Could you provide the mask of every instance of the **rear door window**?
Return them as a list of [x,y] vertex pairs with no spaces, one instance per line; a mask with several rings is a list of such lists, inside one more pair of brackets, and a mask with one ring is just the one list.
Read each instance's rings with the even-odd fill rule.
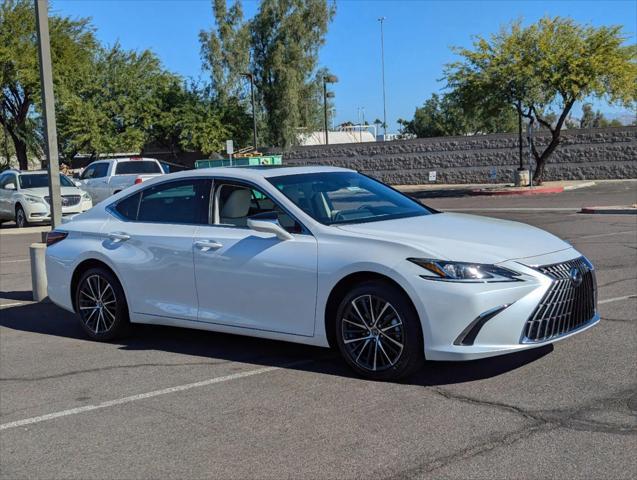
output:
[[138,212],[139,207],[139,203],[141,196],[141,192],[139,192],[118,202],[115,209],[120,215],[129,220],[136,220]]
[[116,166],[115,175],[133,174],[149,174],[162,173],[161,167],[157,162],[153,161],[131,161],[128,160],[124,161],[119,161]]
[[137,221],[148,222],[182,224],[208,224],[209,204],[211,181],[204,179],[191,179],[163,183],[143,190],[137,217]]

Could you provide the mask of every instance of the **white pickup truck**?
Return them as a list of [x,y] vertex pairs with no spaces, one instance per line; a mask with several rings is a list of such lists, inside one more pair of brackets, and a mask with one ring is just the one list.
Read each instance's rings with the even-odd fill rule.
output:
[[79,177],[81,188],[89,193],[94,204],[99,202],[120,191],[135,184],[140,183],[148,179],[165,174],[159,161],[151,158],[137,157],[108,159],[96,161],[88,165]]

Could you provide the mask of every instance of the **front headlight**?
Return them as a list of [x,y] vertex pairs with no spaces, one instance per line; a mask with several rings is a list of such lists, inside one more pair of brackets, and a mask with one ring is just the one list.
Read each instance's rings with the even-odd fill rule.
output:
[[46,203],[44,199],[40,197],[28,195],[25,195],[25,198],[28,203],[39,204],[45,204],[46,206]]
[[520,274],[508,269],[494,265],[448,261],[444,260],[412,258],[408,258],[408,260],[435,274],[435,276],[421,276],[427,279],[452,282],[479,283],[505,282],[522,281],[518,278]]
[[91,199],[90,195],[86,192],[83,192],[82,195],[82,199],[85,200],[91,200]]

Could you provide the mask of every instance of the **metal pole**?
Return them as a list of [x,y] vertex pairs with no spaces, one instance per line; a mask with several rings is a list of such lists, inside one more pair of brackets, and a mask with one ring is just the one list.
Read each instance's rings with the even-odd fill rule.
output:
[[327,94],[326,83],[327,85],[325,78],[323,80],[323,86],[324,108],[324,124],[325,140],[325,144],[327,145],[329,144],[328,135],[328,126],[327,105]]
[[518,117],[519,149],[519,170],[524,170],[523,155],[523,144],[522,115],[522,111],[521,102],[522,101],[518,100],[517,108],[518,112]]
[[383,23],[386,17],[380,17],[378,20],[380,21],[381,33],[381,54],[382,76],[383,102],[383,122],[384,136],[383,140],[385,140],[387,131],[386,126],[387,126],[386,111],[386,102],[385,79],[384,52],[384,36]]
[[529,187],[533,188],[533,179],[532,162],[533,156],[532,152],[533,144],[533,123],[532,118],[528,126],[528,131],[529,153],[529,162],[528,166],[529,170]]
[[253,120],[253,136],[254,150],[257,151],[257,140],[258,142],[257,133],[257,126],[256,109],[256,105],[254,87],[254,77],[252,73],[249,76],[250,81],[251,95],[252,108]]
[[59,161],[58,157],[53,86],[48,18],[48,0],[34,0],[35,5],[40,71],[45,139],[47,160],[47,167],[49,179],[49,191],[51,218],[51,224],[53,229],[59,226],[61,222],[61,207]]

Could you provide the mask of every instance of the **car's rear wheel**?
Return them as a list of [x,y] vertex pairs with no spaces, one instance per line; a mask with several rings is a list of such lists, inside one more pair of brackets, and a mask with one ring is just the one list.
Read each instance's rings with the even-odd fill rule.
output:
[[368,281],[359,285],[346,294],[342,300],[337,311],[336,326],[336,337],[339,350],[348,364],[360,375],[377,380],[397,380],[410,374],[422,366],[424,359],[423,339],[418,316],[407,296],[400,289],[389,283],[381,281]]
[[124,335],[128,332],[130,324],[124,292],[117,278],[109,271],[103,268],[92,268],[83,273],[77,284],[75,295],[75,309],[83,329],[90,337],[96,340],[107,341]]
[[29,222],[28,222],[26,214],[22,206],[18,205],[16,208],[15,217],[15,222],[17,227],[20,228],[24,228],[29,226]]

